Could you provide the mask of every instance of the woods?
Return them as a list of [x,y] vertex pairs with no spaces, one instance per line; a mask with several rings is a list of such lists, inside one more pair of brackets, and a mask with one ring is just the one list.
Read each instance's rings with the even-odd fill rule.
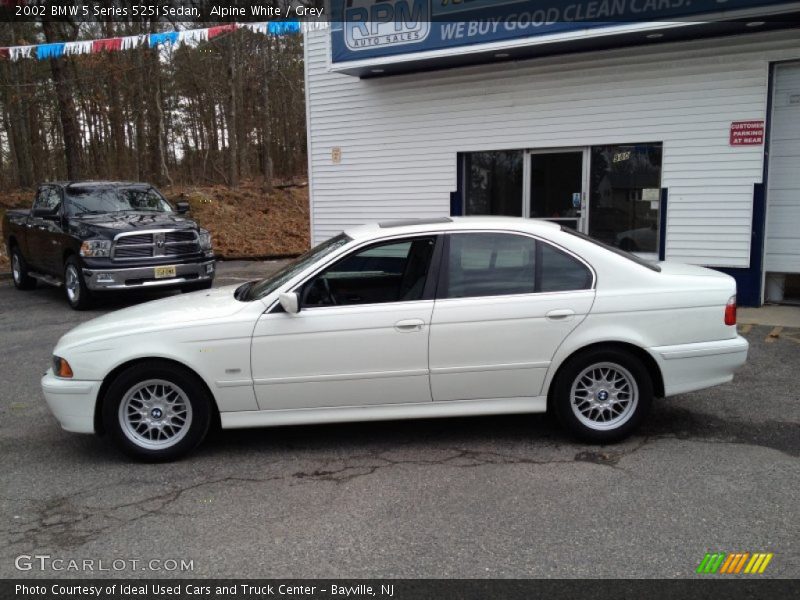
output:
[[[0,61],[0,188],[32,187],[38,181],[81,178],[140,180],[162,185],[182,184],[197,185],[220,184],[235,188],[244,179],[263,180],[268,188],[273,176],[286,178],[306,172],[306,150],[302,42],[301,34],[269,35],[222,25],[218,36],[192,44],[151,46],[141,45],[133,49],[37,60]],[[0,23],[0,46],[89,40],[172,31],[178,27],[134,22],[84,23]]]

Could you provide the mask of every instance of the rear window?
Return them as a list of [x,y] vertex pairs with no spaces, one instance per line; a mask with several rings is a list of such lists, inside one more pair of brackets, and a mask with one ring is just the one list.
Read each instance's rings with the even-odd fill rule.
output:
[[661,267],[657,264],[637,256],[631,253],[599,241],[585,234],[570,228],[562,226],[561,231],[580,238],[605,249],[617,255],[627,259],[639,265],[656,272],[661,272]]

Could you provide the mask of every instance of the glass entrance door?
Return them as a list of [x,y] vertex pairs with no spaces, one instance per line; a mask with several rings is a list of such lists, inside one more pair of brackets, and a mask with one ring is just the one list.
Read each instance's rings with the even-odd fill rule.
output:
[[584,167],[585,150],[572,150],[568,151],[544,152],[537,151],[529,153],[529,180],[527,204],[528,216],[553,221],[574,229],[583,231],[584,186],[586,174]]

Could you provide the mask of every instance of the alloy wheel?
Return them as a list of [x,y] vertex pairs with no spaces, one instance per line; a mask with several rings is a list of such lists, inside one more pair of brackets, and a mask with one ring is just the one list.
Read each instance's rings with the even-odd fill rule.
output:
[[68,298],[71,304],[76,304],[80,298],[80,281],[77,269],[74,265],[68,264],[66,268],[65,277],[65,287]]
[[612,362],[600,362],[585,368],[573,381],[570,394],[570,404],[575,417],[585,426],[595,430],[605,431],[618,428],[630,419],[634,413],[639,399],[639,390],[635,379],[629,371],[620,365]]
[[18,253],[15,251],[12,255],[12,276],[15,283],[19,284],[21,281],[21,272],[22,270]]
[[126,437],[139,447],[153,450],[164,449],[175,445],[187,435],[192,421],[192,406],[185,392],[174,383],[161,379],[151,379],[139,383],[130,388],[125,394],[118,410],[118,417],[121,428]]

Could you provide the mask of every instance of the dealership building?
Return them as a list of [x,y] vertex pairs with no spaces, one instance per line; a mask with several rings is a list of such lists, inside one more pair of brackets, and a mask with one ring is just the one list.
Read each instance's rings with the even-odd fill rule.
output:
[[740,305],[758,305],[766,300],[793,301],[800,277],[800,28],[800,2],[741,0],[475,0],[468,2],[433,0],[332,0],[332,22],[326,27],[307,30],[305,44],[311,225],[313,242],[318,243],[355,224],[379,220],[454,215],[505,215],[548,219],[653,260],[670,260],[717,268],[737,278]]

